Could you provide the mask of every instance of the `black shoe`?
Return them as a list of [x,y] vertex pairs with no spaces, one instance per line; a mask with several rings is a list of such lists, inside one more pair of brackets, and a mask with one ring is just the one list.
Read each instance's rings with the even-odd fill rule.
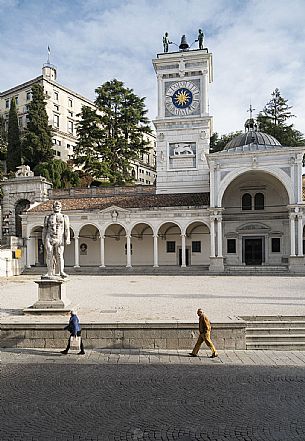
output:
[[197,355],[192,353],[189,353],[189,356],[192,357],[197,357]]
[[64,351],[60,351],[60,353],[65,355],[69,353],[68,352],[67,350],[62,350]]
[[80,351],[77,355],[85,355],[85,352],[84,351]]
[[214,352],[210,357],[210,358],[214,358],[218,357],[218,353]]

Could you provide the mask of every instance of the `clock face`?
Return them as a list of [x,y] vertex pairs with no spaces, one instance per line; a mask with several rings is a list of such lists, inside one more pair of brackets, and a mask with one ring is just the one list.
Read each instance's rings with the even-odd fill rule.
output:
[[200,100],[199,99],[199,88],[191,81],[179,81],[170,85],[166,92],[166,96],[165,103],[167,109],[172,115],[176,115],[180,116],[192,114],[194,112],[198,109]]

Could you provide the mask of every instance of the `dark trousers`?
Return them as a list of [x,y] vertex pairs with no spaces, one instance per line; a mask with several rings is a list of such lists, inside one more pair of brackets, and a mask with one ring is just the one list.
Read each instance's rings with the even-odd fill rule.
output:
[[[80,347],[80,351],[83,352],[84,352],[84,348],[82,338],[81,338]],[[66,346],[66,351],[68,352],[70,348],[70,337],[68,340],[67,348]],[[81,332],[82,331],[77,331],[77,336],[80,337],[81,337]]]

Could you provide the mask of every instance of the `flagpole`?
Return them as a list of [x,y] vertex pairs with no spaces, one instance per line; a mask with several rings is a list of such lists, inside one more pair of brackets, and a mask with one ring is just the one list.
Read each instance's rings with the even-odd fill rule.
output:
[[48,56],[47,63],[50,64],[50,48],[48,45]]

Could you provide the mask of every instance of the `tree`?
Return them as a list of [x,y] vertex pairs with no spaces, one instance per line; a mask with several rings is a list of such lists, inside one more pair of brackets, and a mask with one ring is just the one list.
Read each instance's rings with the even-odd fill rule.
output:
[[20,165],[22,161],[21,158],[21,146],[20,133],[18,123],[18,118],[16,106],[15,98],[12,98],[10,107],[8,125],[8,132],[7,163],[7,171],[12,172],[16,171],[16,167]]
[[72,165],[63,161],[59,159],[53,159],[47,162],[42,162],[35,167],[34,170],[35,175],[39,175],[43,176],[52,183],[54,188],[69,188],[77,186],[80,184],[80,180],[79,176],[77,172],[73,171]]
[[220,138],[217,132],[213,133],[210,139],[210,153],[214,153],[217,152],[222,151],[229,141],[230,141],[235,137],[243,133],[240,131],[235,131],[237,132],[232,132],[228,134],[221,135]]
[[5,121],[2,115],[0,115],[0,160],[5,160],[7,156],[7,134],[5,128]]
[[140,158],[142,154],[149,151],[148,143],[143,136],[151,133],[146,114],[144,99],[134,94],[132,89],[126,88],[122,82],[115,79],[105,83],[96,90],[97,97],[95,101],[97,111],[84,106],[81,113],[81,120],[77,127],[78,141],[75,150],[75,163],[82,167],[84,171],[91,174],[94,179],[107,178],[113,184],[121,185],[132,181],[130,163]]
[[23,159],[25,164],[30,165],[33,170],[40,162],[47,162],[53,158],[54,154],[52,147],[52,129],[48,122],[48,116],[46,110],[46,105],[44,97],[43,87],[39,84],[32,85],[32,100],[29,105],[28,116],[28,121],[24,139],[22,146]]
[[283,98],[280,93],[279,89],[275,89],[271,96],[272,96],[271,100],[267,103],[262,111],[258,115],[257,119],[259,126],[259,130],[275,137],[282,145],[289,146],[299,146],[305,144],[305,139],[302,133],[294,128],[293,124],[287,124],[287,120],[295,116],[291,112],[292,106],[288,106],[288,100]]

